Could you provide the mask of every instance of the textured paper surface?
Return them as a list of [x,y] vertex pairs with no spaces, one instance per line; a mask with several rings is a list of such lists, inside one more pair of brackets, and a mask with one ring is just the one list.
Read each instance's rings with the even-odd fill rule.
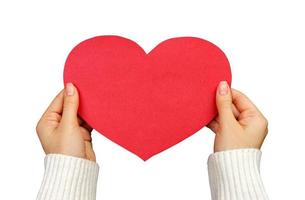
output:
[[117,36],[99,36],[84,41],[77,45],[70,53],[66,61],[64,72],[64,83],[71,82],[78,88],[80,96],[79,114],[87,123],[104,136],[145,160],[158,153],[176,144],[195,133],[211,121],[217,114],[215,99],[216,89],[219,81],[226,80],[231,85],[231,72],[229,62],[225,55],[217,46],[203,39],[191,37],[172,38],[159,44],[148,54],[136,43],[128,39]]

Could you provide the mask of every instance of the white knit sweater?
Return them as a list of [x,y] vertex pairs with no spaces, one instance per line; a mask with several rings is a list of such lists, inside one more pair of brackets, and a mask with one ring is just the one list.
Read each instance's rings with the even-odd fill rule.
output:
[[[264,200],[268,199],[261,178],[259,169],[260,165],[261,151],[257,149],[237,149],[228,151],[218,152],[210,155],[208,161],[209,182],[210,184],[212,200]],[[58,154],[50,154],[45,157],[45,174],[36,200],[72,200],[76,199],[83,200],[96,200],[96,190],[99,166],[94,162],[79,158]]]

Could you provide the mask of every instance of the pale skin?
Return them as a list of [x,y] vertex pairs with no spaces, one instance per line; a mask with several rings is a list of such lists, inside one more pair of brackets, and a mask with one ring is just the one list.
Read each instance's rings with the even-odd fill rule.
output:
[[70,83],[68,83],[65,88],[56,96],[40,119],[36,127],[36,131],[37,133],[43,148],[46,154],[62,154],[87,159],[92,161],[96,160],[95,154],[93,150],[92,143],[91,134],[92,128],[83,120],[77,115],[78,108],[79,102],[78,92],[76,88]]
[[[92,129],[87,123],[78,116],[78,112],[79,98],[77,88],[71,83],[67,83],[65,88],[56,96],[42,116],[37,125],[36,130],[43,148],[46,154],[62,154],[87,159],[92,161],[96,160],[92,145],[91,133]],[[216,103],[218,111],[218,115],[206,126],[215,133],[214,152],[243,148],[255,148],[260,149],[268,132],[268,123],[266,119],[254,104],[242,93],[234,89],[231,89],[225,81],[221,81],[217,87],[216,98]]]
[[251,101],[248,97],[241,92],[235,89],[231,89],[225,81],[221,81],[217,87],[216,98],[216,103],[218,112],[218,116],[209,123],[208,126],[215,134],[214,148],[214,152],[236,149],[245,148],[253,148],[260,149],[268,132],[268,121],[259,110]]

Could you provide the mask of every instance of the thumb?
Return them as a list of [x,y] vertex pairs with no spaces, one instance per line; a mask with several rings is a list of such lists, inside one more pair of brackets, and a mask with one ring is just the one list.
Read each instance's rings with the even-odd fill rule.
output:
[[236,120],[233,113],[232,108],[232,99],[231,90],[229,86],[226,81],[221,81],[218,86],[217,89],[216,100],[216,104],[218,112],[220,123],[225,123],[228,121]]
[[65,88],[64,97],[64,101],[62,118],[61,122],[64,124],[62,125],[78,124],[78,119],[77,115],[79,103],[79,98],[77,90],[75,86],[71,83],[67,83]]

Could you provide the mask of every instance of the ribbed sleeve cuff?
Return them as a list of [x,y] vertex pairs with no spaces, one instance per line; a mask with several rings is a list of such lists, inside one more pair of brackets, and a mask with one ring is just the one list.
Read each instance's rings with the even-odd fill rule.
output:
[[219,152],[210,155],[208,161],[209,180],[210,184],[212,199],[215,200],[263,200],[268,199],[261,178],[259,169],[260,167],[261,151],[257,149],[234,149],[236,150],[231,150]]
[[96,190],[99,167],[97,163],[85,159],[59,154],[48,154],[45,158],[45,171],[43,181],[36,200],[64,200],[68,199],[91,200],[96,200]]

